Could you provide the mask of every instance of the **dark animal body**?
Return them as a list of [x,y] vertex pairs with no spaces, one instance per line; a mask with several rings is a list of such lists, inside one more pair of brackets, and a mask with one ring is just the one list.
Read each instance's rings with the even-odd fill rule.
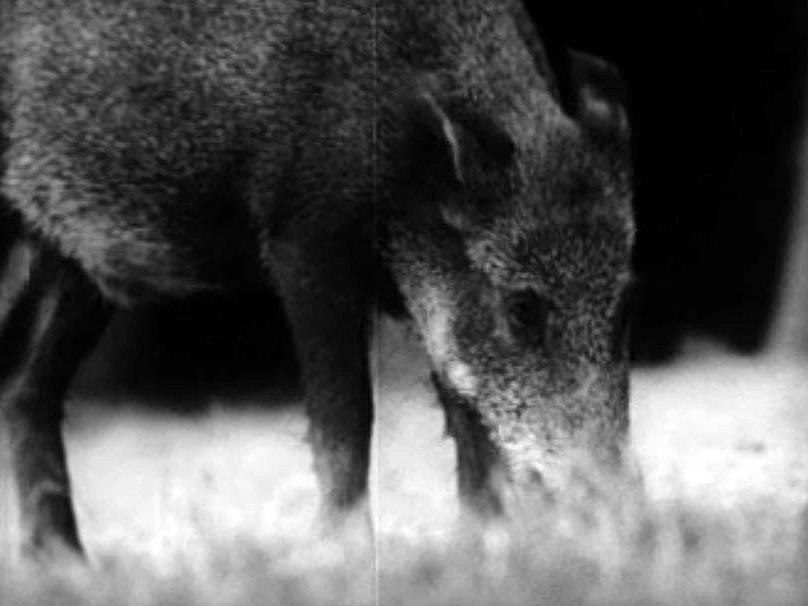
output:
[[[80,361],[93,348],[113,309],[260,283],[280,294],[292,330],[306,391],[311,441],[326,514],[335,520],[364,500],[373,411],[368,359],[369,318],[376,307],[404,313],[413,319],[432,361],[433,378],[457,446],[460,495],[479,512],[497,512],[502,508],[495,477],[554,483],[571,451],[583,449],[610,460],[619,450],[627,429],[627,373],[623,303],[633,237],[626,119],[619,102],[619,79],[609,66],[591,57],[571,54],[558,78],[520,5],[509,0],[427,1],[201,0],[170,4],[153,0],[0,0],[0,118],[2,122],[2,250],[6,265],[0,300],[0,372],[3,424],[12,437],[12,456],[27,546],[35,550],[60,541],[79,550],[60,430],[64,395]],[[11,272],[12,258],[26,261],[22,277]]]

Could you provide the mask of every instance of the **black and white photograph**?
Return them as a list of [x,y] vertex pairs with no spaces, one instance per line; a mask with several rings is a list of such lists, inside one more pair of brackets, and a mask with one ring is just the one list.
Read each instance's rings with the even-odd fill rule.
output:
[[802,606],[808,596],[808,2],[501,0],[0,0],[0,606],[133,606],[349,605],[354,606]]

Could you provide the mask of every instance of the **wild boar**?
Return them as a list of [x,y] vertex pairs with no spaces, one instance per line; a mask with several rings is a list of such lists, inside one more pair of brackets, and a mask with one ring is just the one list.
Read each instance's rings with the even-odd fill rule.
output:
[[9,434],[27,547],[35,552],[60,543],[80,552],[61,435],[64,396],[81,361],[93,348],[114,309],[259,284],[278,292],[290,324],[305,388],[315,469],[322,489],[325,515],[336,523],[365,499],[373,410],[368,354],[370,319],[376,308],[412,317],[431,360],[434,382],[456,442],[461,497],[478,511],[496,513],[502,508],[494,476],[554,486],[571,452],[583,449],[609,461],[617,457],[628,427],[625,299],[633,238],[628,130],[619,77],[609,64],[574,52],[554,71],[521,5],[510,0],[332,0],[195,0],[181,3],[141,0],[0,0],[0,120],[2,124],[2,249],[26,266],[17,280],[8,260],[0,300],[0,370],[3,422]]

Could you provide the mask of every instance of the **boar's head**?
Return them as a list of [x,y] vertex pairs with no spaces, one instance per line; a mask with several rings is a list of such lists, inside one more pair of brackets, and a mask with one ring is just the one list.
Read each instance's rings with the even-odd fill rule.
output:
[[[634,228],[631,205],[631,182],[627,119],[614,85],[617,76],[607,64],[586,56],[576,55],[578,86],[575,102],[564,110],[552,95],[538,95],[504,110],[479,111],[427,94],[423,122],[431,123],[432,150],[443,150],[443,163],[426,152],[416,155],[416,161],[427,159],[430,167],[431,211],[392,230],[393,267],[399,287],[418,326],[431,359],[434,382],[447,413],[450,433],[458,440],[461,490],[472,492],[498,467],[513,481],[539,480],[550,488],[557,486],[578,454],[609,463],[619,461],[628,426],[628,396],[627,307]],[[447,172],[453,179],[440,181]]]

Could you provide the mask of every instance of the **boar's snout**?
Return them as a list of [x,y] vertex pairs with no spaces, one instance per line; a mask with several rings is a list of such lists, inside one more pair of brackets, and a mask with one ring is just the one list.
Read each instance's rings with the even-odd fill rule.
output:
[[[500,419],[495,420],[491,427],[506,465],[515,471],[514,476],[532,478],[538,473],[547,480],[547,475],[555,475],[556,469],[586,460],[599,466],[615,468],[620,466],[628,429],[627,377],[623,369],[617,370],[588,367],[576,373],[579,380],[567,383],[553,392],[526,398],[515,406],[516,415],[504,422]],[[514,402],[509,402],[501,407],[514,407]]]
[[555,449],[548,448],[542,445],[540,440],[531,435],[532,440],[521,445],[515,444],[504,444],[499,447],[501,465],[507,478],[513,483],[528,489],[537,489],[546,495],[550,496],[566,487],[581,473],[587,474],[592,472],[612,474],[619,473],[625,468],[624,435],[621,431],[604,432],[592,431],[583,431],[566,444]]
[[[518,387],[486,389],[482,380],[474,398],[468,392],[457,387],[450,377],[434,377],[449,420],[450,432],[458,438],[458,426],[465,440],[479,440],[479,451],[490,453],[490,459],[508,482],[527,489],[538,489],[549,496],[563,489],[581,469],[619,473],[624,467],[624,451],[628,433],[627,374],[624,369],[601,369],[591,367],[576,373],[577,380],[565,381],[563,389],[556,385],[555,393],[518,394]],[[463,387],[472,380],[464,374],[459,387]],[[470,429],[476,423],[478,429]]]

